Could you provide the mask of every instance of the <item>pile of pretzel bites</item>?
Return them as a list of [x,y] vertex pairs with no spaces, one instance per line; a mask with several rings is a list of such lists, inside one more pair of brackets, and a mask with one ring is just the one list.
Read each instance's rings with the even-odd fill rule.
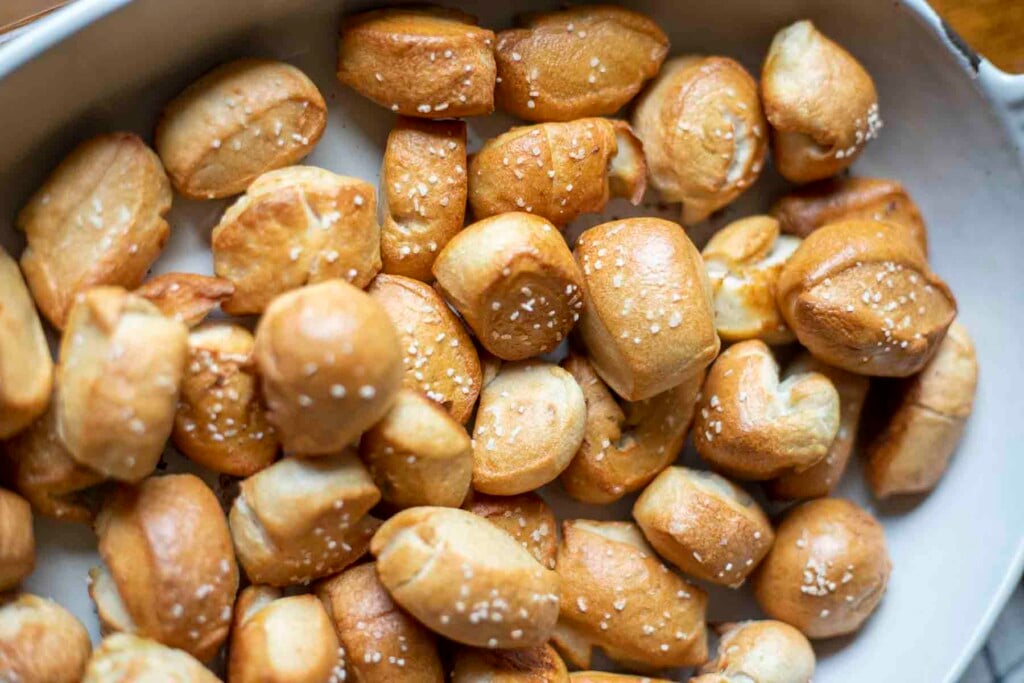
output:
[[[878,498],[929,491],[941,477],[972,409],[978,365],[951,291],[928,266],[925,221],[899,182],[848,175],[847,169],[882,128],[875,85],[857,59],[804,20],[779,30],[765,56],[759,82],[730,57],[691,55],[669,58],[669,39],[649,17],[607,5],[525,16],[519,27],[494,34],[460,11],[428,7],[373,10],[342,20],[337,79],[397,116],[384,150],[379,193],[369,181],[302,164],[328,126],[325,99],[307,75],[285,62],[249,58],[215,67],[165,105],[150,146],[134,133],[113,132],[80,142],[27,201],[15,222],[28,243],[17,262],[0,249],[0,436],[4,460],[0,515],[0,613],[0,681],[21,683],[210,682],[223,655],[229,683],[627,681],[634,676],[589,671],[596,648],[620,670],[651,675],[693,666],[699,683],[809,683],[816,663],[810,642],[857,631],[883,598],[891,568],[882,527],[868,511],[834,496],[860,431],[869,487]],[[16,590],[35,565],[33,514],[93,526],[101,559],[87,583],[105,639],[94,651],[84,625],[57,603]],[[211,233],[214,276],[176,272],[147,276],[170,234],[166,215],[175,199],[234,198]],[[698,251],[686,232],[756,184],[771,149],[772,167],[796,186],[765,214],[734,220]],[[717,652],[709,652],[705,584],[739,587],[748,579],[765,620],[720,625]],[[619,196],[639,205],[647,192],[681,205],[680,223],[652,217],[614,219],[566,240],[566,225]],[[541,486],[595,507],[633,499],[632,520],[555,519]],[[467,118],[490,115],[496,106],[525,121],[467,155]],[[157,471],[168,440],[180,454],[232,484],[224,504],[200,477]],[[769,499],[800,502],[773,521],[737,482],[761,482]],[[689,435],[707,471],[675,465]],[[54,362],[41,319],[61,336]]]

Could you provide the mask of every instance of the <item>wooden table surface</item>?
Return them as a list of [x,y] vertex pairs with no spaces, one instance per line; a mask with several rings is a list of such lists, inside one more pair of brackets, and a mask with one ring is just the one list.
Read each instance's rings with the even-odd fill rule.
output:
[[[965,42],[1000,68],[1010,73],[1024,73],[1024,0],[928,0],[954,31],[962,37]],[[68,2],[53,0],[0,0],[0,33],[19,27]]]

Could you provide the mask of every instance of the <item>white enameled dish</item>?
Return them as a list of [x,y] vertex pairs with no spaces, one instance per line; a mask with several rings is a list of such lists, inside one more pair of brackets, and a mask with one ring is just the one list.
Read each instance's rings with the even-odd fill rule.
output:
[[[870,500],[855,461],[839,493],[866,505],[883,520],[895,567],[889,589],[879,609],[857,636],[816,644],[820,664],[816,680],[831,683],[955,681],[983,639],[1020,574],[1024,558],[1024,367],[1019,347],[1024,328],[1024,79],[1008,77],[956,45],[924,0],[722,0],[694,2],[644,0],[628,4],[653,16],[670,36],[673,53],[716,53],[736,57],[755,74],[775,30],[805,16],[853,52],[875,77],[886,127],[854,166],[855,173],[901,179],[921,207],[929,226],[933,266],[955,290],[964,320],[977,344],[981,367],[980,391],[967,433],[940,487],[929,496],[881,506]],[[87,135],[114,129],[131,129],[149,140],[160,105],[212,65],[237,56],[274,56],[303,68],[324,92],[329,106],[328,130],[307,162],[375,182],[392,114],[336,83],[334,71],[338,17],[375,3],[333,0],[77,0],[0,49],[0,242],[16,255],[24,244],[12,225],[18,207],[66,151]],[[25,587],[67,605],[97,636],[98,626],[86,592],[86,572],[96,561],[94,536],[85,528],[37,519],[38,563]],[[170,216],[173,235],[155,270],[212,271],[208,234],[226,203],[176,200]],[[557,6],[556,0],[498,2],[453,0],[496,30],[509,25],[513,13]],[[785,185],[770,169],[755,187],[710,226],[765,209]],[[748,592],[711,591],[711,620],[757,616]],[[485,120],[470,120],[471,147],[508,127],[513,120],[498,114]],[[562,516],[623,516],[626,504],[603,510],[556,500]],[[650,213],[676,218],[676,209],[651,202],[636,209],[615,202],[604,216]],[[179,457],[168,455],[171,470],[182,467]],[[698,243],[709,233],[708,227],[693,232]],[[595,215],[579,223],[589,226],[603,220]]]

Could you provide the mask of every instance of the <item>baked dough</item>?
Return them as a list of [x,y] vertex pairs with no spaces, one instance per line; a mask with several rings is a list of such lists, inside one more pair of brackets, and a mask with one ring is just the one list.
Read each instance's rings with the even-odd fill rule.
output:
[[216,275],[233,282],[235,293],[222,305],[225,311],[234,315],[261,313],[277,295],[301,286],[341,278],[363,289],[381,269],[380,230],[377,222],[375,192],[369,183],[311,166],[295,166],[269,172],[258,177],[224,214],[211,236]]
[[524,211],[540,216],[561,227],[582,214],[602,212],[611,196],[626,197],[636,206],[642,200],[646,187],[646,169],[643,147],[626,122],[599,118],[587,118],[562,123],[544,123],[526,127],[518,127],[486,142],[469,162],[469,201],[475,217],[479,219],[507,212]]
[[923,252],[905,229],[884,222],[856,220],[831,224],[810,234],[786,263],[777,283],[777,298],[784,318],[802,345],[822,361],[858,374],[903,377],[917,373],[935,352],[957,312],[956,301],[946,284],[929,269]]
[[763,167],[767,146],[767,123],[762,112],[755,81],[739,63],[724,57],[686,56],[669,60],[651,86],[639,100],[633,115],[633,128],[643,142],[651,183],[668,202],[682,202],[682,222],[687,225],[702,221],[734,200],[756,181]]
[[0,591],[5,591],[16,586],[33,571],[35,564],[35,541],[33,528],[31,507],[25,499],[13,492],[0,487]]
[[271,464],[278,453],[278,441],[274,430],[268,422],[252,359],[254,337],[246,328],[231,323],[213,323],[196,328],[188,335],[188,357],[172,433],[173,444],[189,459],[216,472],[238,477],[247,477]]
[[460,648],[455,653],[450,683],[570,683],[569,674],[564,663],[549,643],[531,648],[508,650],[490,650],[475,648]]
[[963,434],[966,423],[972,411],[978,380],[978,366],[974,346],[964,326],[955,320],[935,354],[921,372],[906,381],[894,393],[897,406],[887,414],[885,427],[870,441],[865,450],[868,457],[866,476],[873,493],[881,499],[896,494],[922,493],[929,491],[938,484]]
[[423,393],[447,409],[454,419],[461,423],[468,421],[476,404],[482,384],[481,367],[476,347],[457,316],[448,306],[436,290],[423,282],[396,275],[378,275],[367,290],[368,294],[382,306],[396,328],[402,353],[403,387]]
[[326,103],[313,82],[299,69],[283,62],[265,59],[241,59],[220,65],[191,84],[165,107],[155,130],[156,148],[177,192],[190,199],[222,198],[240,193],[261,174],[296,163],[310,153],[322,135],[326,124]]
[[91,645],[88,632],[79,620],[54,601],[25,593],[0,597],[0,664],[6,680],[16,683],[80,683],[91,653]]
[[464,509],[486,519],[507,533],[534,556],[542,565],[550,569],[555,569],[557,542],[557,524],[555,516],[549,505],[535,491],[512,496],[493,496],[474,492],[464,505]]
[[558,575],[544,567],[506,533],[481,517],[459,509],[435,507],[419,507],[402,511],[384,523],[373,538],[370,551],[377,557],[377,572],[381,582],[398,604],[431,630],[459,643],[476,647],[499,648],[524,648],[542,644],[549,638],[558,615],[559,591]]
[[464,226],[467,192],[466,124],[461,121],[429,121],[399,116],[388,137],[382,162],[381,181],[384,220],[381,231],[381,255],[383,272],[429,282],[433,280],[431,269],[438,253]]
[[851,165],[868,142],[877,136],[882,126],[875,87],[871,77],[851,54],[825,36],[809,20],[802,20],[784,28],[775,35],[762,68],[760,89],[765,114],[772,127],[773,161],[779,173],[792,182],[805,183],[835,175]]
[[568,8],[560,11],[531,14],[522,17],[521,27],[498,32],[495,53],[498,77],[495,96],[498,105],[511,114],[527,121],[566,121],[583,117],[613,114],[633,98],[645,82],[656,75],[668,52],[668,38],[654,21],[642,14],[623,8],[606,5],[593,5]]
[[126,634],[115,634],[105,638],[93,653],[81,683],[151,683],[155,681],[173,681],[177,683],[220,683],[218,678],[199,662],[183,651],[166,647],[152,640]]
[[0,342],[0,440],[8,439],[26,428],[46,410],[52,392],[54,371],[49,349],[37,311],[16,262],[0,246]]
[[601,224],[584,232],[577,241],[574,255],[583,272],[586,298],[580,326],[580,334],[592,365],[604,381],[621,397],[630,401],[648,399],[682,383],[705,369],[718,354],[719,340],[714,327],[711,289],[700,254],[678,224],[655,218],[629,218]]
[[395,328],[383,307],[359,289],[341,280],[334,279],[279,295],[268,307],[256,328],[254,354],[268,408],[268,420],[273,425],[286,452],[308,456],[337,453],[386,414],[402,382],[401,352]]
[[892,567],[886,548],[882,526],[872,515],[845,499],[824,498],[805,503],[788,512],[777,529],[775,544],[753,578],[754,595],[763,611],[772,617],[790,624],[812,639],[826,638],[849,634],[859,629],[874,610],[883,596]]
[[202,322],[206,316],[234,293],[234,285],[229,281],[222,278],[206,276],[192,273],[173,272],[154,276],[135,289],[134,293],[150,301],[166,316],[171,317],[184,323],[191,328]]
[[83,142],[64,158],[18,214],[15,226],[26,234],[27,246],[20,259],[21,267],[33,297],[43,315],[58,329],[62,329],[77,295],[93,285],[117,285],[130,289],[139,285],[160,253],[169,235],[169,227],[165,219],[172,202],[171,186],[157,155],[135,134],[121,132],[101,135]]
[[484,387],[478,408],[473,434],[472,486],[476,491],[496,495],[512,495],[531,491],[555,479],[568,465],[582,443],[586,418],[586,406],[583,393],[571,374],[558,366],[538,361],[504,364],[493,381]]
[[477,26],[474,17],[458,10],[425,5],[416,7],[400,7],[375,10],[349,16],[342,21],[337,70],[338,80],[380,105],[402,115],[434,119],[486,115],[492,113],[496,72],[493,53],[494,33]]
[[643,401],[629,402],[618,399],[597,374],[589,360],[581,354],[571,352],[562,364],[581,387],[586,404],[586,421],[582,444],[570,463],[560,476],[560,482],[568,495],[582,502],[594,504],[608,504],[644,487],[661,471],[676,459],[681,451],[692,419],[697,397],[704,380],[703,370],[679,385]]
[[742,341],[748,339],[760,339],[770,344],[783,344],[796,340],[793,334],[786,326],[776,300],[775,291],[779,275],[785,262],[799,246],[801,239],[790,235],[780,235],[779,221],[767,216],[752,216],[730,223],[713,235],[702,251],[713,293],[716,329],[721,339],[728,342]]
[[433,266],[438,288],[451,305],[457,310],[485,349],[505,360],[521,360],[552,351],[568,334],[578,319],[583,305],[582,276],[563,238],[549,221],[528,213],[514,212],[502,214],[476,222],[458,234],[439,255]]
[[756,683],[811,683],[815,667],[815,655],[810,643],[798,630],[782,622],[771,620],[722,624],[716,658],[702,666],[697,677],[690,679],[690,683],[728,683],[745,678]]
[[89,592],[94,602],[104,634],[120,631],[140,635],[185,651],[204,663],[212,658],[227,638],[239,578],[227,522],[215,493],[196,476],[189,474],[150,477],[136,487],[120,486],[106,500],[95,523],[103,565],[90,570]]
[[83,293],[69,315],[67,328],[61,342],[56,395],[57,433],[74,460],[110,478],[128,482],[139,482],[155,469],[172,429],[180,385],[186,360],[187,329],[183,323],[164,316],[146,299],[116,287],[95,287]]
[[694,444],[701,457],[715,469],[729,476],[740,479],[767,480],[792,471],[803,471],[824,459],[839,429],[840,396],[826,375],[809,372],[795,373],[780,380],[779,368],[769,348],[762,341],[752,340],[735,344],[722,353],[712,366],[704,386],[694,422]]

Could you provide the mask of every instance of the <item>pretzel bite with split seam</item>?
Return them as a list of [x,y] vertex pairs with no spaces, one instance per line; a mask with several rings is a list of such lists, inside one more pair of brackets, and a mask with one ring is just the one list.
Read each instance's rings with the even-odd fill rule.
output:
[[770,522],[760,507],[747,493],[724,478],[713,473],[671,466],[662,472],[643,492],[634,504],[633,515],[645,536],[658,553],[687,574],[710,582],[736,588],[742,584],[773,545],[774,535]]
[[93,286],[114,285],[131,289],[139,285],[161,252],[170,232],[165,216],[171,207],[172,195],[170,183],[158,156],[135,134],[121,132],[101,135],[81,143],[66,156],[20,211],[14,226],[25,233],[27,246],[20,258],[22,272],[40,312],[58,329],[63,329],[78,294]]
[[251,582],[280,587],[303,583],[340,571],[361,557],[379,523],[365,514],[380,500],[380,494],[367,471],[351,451],[315,458],[285,458],[241,482],[239,494],[232,504],[229,516],[231,534],[239,561]]
[[811,683],[815,667],[815,655],[810,643],[798,630],[782,622],[770,620],[723,624],[716,657],[700,668],[698,676],[690,679],[690,683],[732,683],[745,680],[757,683]]
[[668,51],[668,39],[655,22],[640,13],[609,5],[583,5],[558,11],[524,15],[520,27],[498,32],[495,53],[498,77],[495,97],[500,108],[527,121],[564,121],[587,116],[607,115],[616,112],[635,96],[645,81],[655,76]]
[[712,366],[704,386],[694,425],[695,445],[699,454],[715,469],[735,478],[758,480],[770,479],[786,472],[806,470],[824,458],[839,429],[839,394],[826,376],[811,372],[798,373],[780,381],[779,368],[769,348],[758,339],[734,344],[721,354]]
[[485,143],[469,161],[469,201],[477,220],[507,212],[523,211],[537,215],[561,227],[582,214],[601,212],[612,195],[628,198],[635,206],[642,200],[646,185],[646,170],[643,147],[626,122],[599,118],[587,118],[561,123],[547,123],[515,128]]
[[321,603],[313,595],[295,595],[283,598],[280,589],[257,585],[248,587],[241,592],[235,605],[228,664],[228,683],[324,683],[343,670],[339,661],[339,645],[331,623]]
[[688,583],[661,563],[636,526],[627,522],[602,522],[582,520],[564,521],[556,568],[562,583],[561,610],[553,641],[565,658],[577,668],[590,668],[592,647],[600,647],[613,660],[631,669],[646,671],[671,667],[692,666],[705,661],[707,652],[705,619],[706,595],[704,591]]
[[135,294],[147,299],[157,307],[164,315],[180,321],[191,329],[202,322],[206,316],[234,293],[234,285],[229,281],[221,278],[181,272],[171,272],[152,277],[134,290]]
[[455,118],[493,113],[496,70],[493,53],[494,33],[477,26],[475,17],[454,9],[423,5],[416,7],[398,7],[375,10],[349,16],[342,21],[337,70],[338,80],[380,105],[402,115],[432,119]]
[[343,656],[341,667],[345,674],[337,676],[341,681],[354,680],[363,683],[441,683],[445,680],[435,636],[411,616],[397,606],[378,578],[375,563],[369,562],[348,569],[317,584],[316,593],[325,608],[338,638]]
[[583,502],[595,504],[607,504],[644,487],[661,471],[676,459],[683,446],[704,377],[703,370],[673,388],[645,400],[630,402],[619,399],[600,378],[587,358],[574,351],[561,363],[581,387],[586,405],[586,419],[583,442],[567,468],[560,474],[560,482],[570,496]]
[[239,59],[216,67],[191,84],[165,106],[155,131],[156,148],[177,192],[190,199],[224,198],[242,192],[261,174],[294,164],[310,153],[322,135],[326,125],[326,104],[315,84],[299,69],[286,63],[267,59]]
[[534,556],[542,565],[550,569],[554,569],[558,539],[556,518],[550,506],[534,491],[512,496],[493,496],[474,492],[464,505],[464,509],[486,519],[507,533]]
[[780,174],[792,182],[804,183],[829,177],[847,168],[859,155],[869,141],[876,138],[883,124],[879,116],[877,93],[871,77],[851,54],[817,30],[809,20],[802,20],[782,29],[774,37],[762,68],[760,88],[765,114],[771,125],[773,161]]
[[219,679],[198,661],[184,651],[164,646],[153,640],[132,635],[120,633],[105,637],[90,659],[81,683],[148,683],[152,681],[173,681],[177,683],[220,683]]
[[762,170],[767,149],[767,123],[762,112],[755,81],[739,63],[724,57],[687,56],[674,58],[665,64],[658,77],[638,102],[633,115],[633,128],[643,143],[651,182],[666,201],[682,203],[682,222],[687,225],[702,221],[734,200],[756,181]]
[[381,582],[396,602],[430,629],[461,644],[489,648],[522,648],[540,645],[548,639],[558,617],[559,579],[556,573],[545,568],[505,532],[479,516],[454,508],[420,507],[402,511],[383,524],[373,539],[370,550],[377,557],[377,572]]
[[782,344],[794,341],[794,334],[787,328],[777,303],[775,293],[778,277],[786,261],[798,247],[801,239],[788,235],[780,235],[778,220],[765,216],[753,216],[730,223],[712,236],[702,251],[714,297],[716,331],[723,340],[733,342],[756,338],[771,344]]
[[120,486],[108,497],[95,522],[103,565],[90,570],[89,594],[96,606],[103,633],[131,632],[186,651],[201,661],[209,661],[227,638],[239,577],[227,523],[216,496],[199,478],[189,474],[150,477],[136,487]]
[[235,291],[223,305],[225,311],[234,315],[262,313],[277,295],[302,286],[339,278],[363,289],[381,269],[380,228],[377,222],[375,192],[370,183],[311,166],[292,166],[260,175],[225,212],[211,236],[215,273],[233,283]]

